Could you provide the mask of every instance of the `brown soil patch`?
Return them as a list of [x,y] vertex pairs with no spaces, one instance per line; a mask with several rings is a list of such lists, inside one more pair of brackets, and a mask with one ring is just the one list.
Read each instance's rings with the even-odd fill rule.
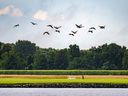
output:
[[[56,79],[63,78],[61,79],[66,78],[82,78],[82,75],[0,75],[0,78],[54,78]],[[128,78],[128,75],[84,75],[84,78]]]

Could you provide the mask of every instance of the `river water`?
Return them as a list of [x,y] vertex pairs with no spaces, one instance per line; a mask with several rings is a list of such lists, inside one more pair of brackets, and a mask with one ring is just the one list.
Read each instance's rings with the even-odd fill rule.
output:
[[128,96],[128,89],[126,88],[122,89],[124,88],[116,88],[118,89],[114,88],[0,88],[0,96]]

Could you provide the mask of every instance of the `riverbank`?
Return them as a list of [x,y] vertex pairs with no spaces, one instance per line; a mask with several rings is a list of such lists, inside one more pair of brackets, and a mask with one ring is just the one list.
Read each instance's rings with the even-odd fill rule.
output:
[[0,84],[0,88],[128,88],[128,84],[100,84],[94,83],[86,84],[82,83],[84,84],[80,83],[82,84],[78,83],[80,84],[66,83],[68,84],[64,83],[66,84],[59,83],[57,84],[6,84],[8,85],[4,84]]

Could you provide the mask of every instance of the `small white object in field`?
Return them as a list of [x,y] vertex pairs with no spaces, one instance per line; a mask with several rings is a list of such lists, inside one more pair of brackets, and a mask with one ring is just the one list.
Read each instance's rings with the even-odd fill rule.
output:
[[70,76],[68,76],[68,79],[76,79],[76,77]]

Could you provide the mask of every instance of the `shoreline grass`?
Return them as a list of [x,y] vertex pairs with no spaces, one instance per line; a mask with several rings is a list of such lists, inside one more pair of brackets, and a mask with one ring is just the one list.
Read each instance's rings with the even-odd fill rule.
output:
[[[92,76],[88,75],[88,76],[86,75],[84,79],[80,78],[82,76],[78,75],[73,75],[72,74],[73,78],[69,78],[58,75],[43,75],[41,78],[40,75],[35,75],[34,74],[34,78],[33,75],[26,75],[28,76],[24,75],[0,75],[0,88],[12,88],[17,87],[22,88],[26,87],[24,88],[128,88],[128,76],[124,76],[120,75],[121,76],[117,75],[119,76],[115,75],[114,76],[106,75],[108,76],[102,75],[90,75]],[[64,76],[66,76],[65,74]],[[50,77],[52,76],[52,78]],[[76,76],[78,77],[75,77]]]
[[33,79],[29,78],[0,78],[0,84],[4,85],[13,84],[56,84],[60,83],[58,84],[62,83],[60,84],[66,84],[64,83],[68,84],[72,83],[77,84],[75,83],[80,84],[78,83],[89,84],[95,83],[100,84],[128,84],[128,79],[126,78],[93,78],[79,79],[60,79],[62,78],[58,79],[48,79],[34,78]]

